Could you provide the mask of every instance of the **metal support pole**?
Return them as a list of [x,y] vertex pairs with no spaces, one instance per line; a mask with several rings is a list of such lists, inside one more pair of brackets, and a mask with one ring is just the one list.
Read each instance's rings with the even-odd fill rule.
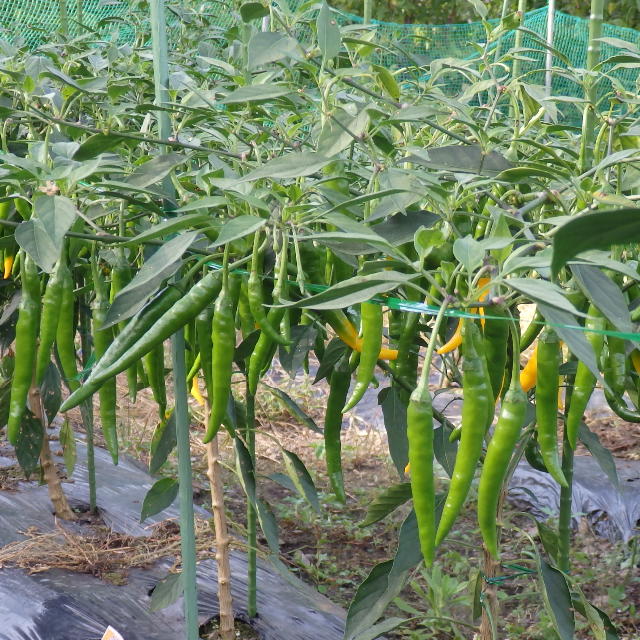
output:
[[[553,47],[554,37],[555,4],[555,0],[548,0],[547,31],[547,36],[546,41],[549,47]],[[546,61],[545,84],[546,94],[549,98],[552,94],[552,77],[553,55],[551,50],[547,48],[546,55]],[[550,118],[547,112],[544,117],[544,122],[549,122]]]
[[[199,640],[197,600],[195,539],[188,407],[186,376],[184,330],[181,329],[171,337],[173,371],[175,391],[175,404],[178,463],[180,517],[182,568],[184,591],[184,603],[187,640]],[[153,65],[156,101],[158,106],[169,102],[168,86],[169,78],[164,0],[150,0],[150,17],[152,32]],[[171,136],[171,122],[167,112],[158,112],[158,138],[165,140]],[[167,176],[163,182],[163,187],[169,194],[174,192],[171,178]]]

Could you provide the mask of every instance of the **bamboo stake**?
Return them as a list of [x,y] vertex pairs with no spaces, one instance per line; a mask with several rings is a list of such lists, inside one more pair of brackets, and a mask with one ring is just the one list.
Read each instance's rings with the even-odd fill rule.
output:
[[[211,501],[214,520],[214,528],[216,540],[216,559],[218,567],[218,594],[220,614],[220,640],[235,640],[233,605],[231,591],[231,579],[229,553],[229,538],[226,519],[222,478],[220,474],[218,436],[216,435],[207,445],[208,474],[211,490]],[[208,398],[205,403],[205,424],[208,424],[208,418],[210,407]]]
[[367,25],[371,24],[372,16],[372,10],[373,0],[364,0],[363,23]]

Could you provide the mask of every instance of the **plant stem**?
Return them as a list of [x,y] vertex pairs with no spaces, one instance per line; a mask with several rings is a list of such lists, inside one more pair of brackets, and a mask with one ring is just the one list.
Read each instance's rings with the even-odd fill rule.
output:
[[[231,581],[229,551],[229,538],[226,519],[222,478],[220,473],[219,458],[218,436],[216,435],[207,445],[208,474],[211,490],[211,501],[214,520],[214,528],[216,540],[216,558],[218,569],[218,593],[220,616],[220,640],[235,640],[233,605],[231,591]],[[205,404],[205,424],[208,424],[208,418],[210,406],[208,397]]]
[[[257,614],[257,558],[256,554],[257,542],[256,528],[257,524],[256,511],[250,501],[247,501],[247,536],[248,558],[248,611],[249,617],[254,618]],[[252,465],[255,470],[255,398],[249,391],[247,381],[246,402],[246,409],[247,417],[246,444],[252,461]]]
[[78,33],[79,35],[83,33],[83,27],[82,29],[83,19],[83,0],[77,0],[76,20],[78,24]]
[[[526,11],[527,4],[527,0],[518,0],[518,10],[521,14],[520,21],[520,26],[524,25],[524,15]],[[522,48],[523,44],[524,34],[521,30],[516,30],[515,35],[514,48],[517,49]],[[513,62],[512,78],[516,79],[520,76],[521,66],[521,62],[517,57]]]
[[367,25],[371,24],[372,16],[373,0],[364,0],[363,23],[363,24]]
[[[586,76],[585,81],[585,96],[588,101],[583,116],[583,122],[579,164],[580,172],[584,171],[589,164],[593,154],[592,148],[596,124],[595,119],[595,111],[597,100],[597,91],[598,87],[592,76]],[[587,51],[587,71],[592,71],[600,61],[601,51],[601,44],[599,40],[602,35],[602,29],[604,6],[604,0],[591,0],[591,7],[589,27],[589,37]]]
[[60,0],[59,5],[60,30],[63,35],[68,35],[68,16],[66,0]]

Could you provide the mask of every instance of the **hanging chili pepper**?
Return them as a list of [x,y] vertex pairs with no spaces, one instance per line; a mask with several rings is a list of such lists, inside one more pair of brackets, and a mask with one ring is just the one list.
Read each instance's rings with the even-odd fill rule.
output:
[[154,400],[158,406],[158,411],[161,422],[165,421],[167,405],[166,384],[164,366],[165,353],[164,350],[164,344],[160,343],[144,356],[146,369],[150,387],[151,388]]
[[546,469],[561,486],[568,486],[560,464],[558,453],[557,424],[557,409],[559,385],[560,343],[555,333],[550,327],[546,327],[540,335],[538,342],[537,358],[538,368],[538,376],[536,388],[536,416],[538,427],[538,441]]
[[524,454],[525,454],[525,458],[530,466],[535,469],[544,473],[549,473],[541,453],[540,447],[535,432],[534,433],[526,444]]
[[486,429],[487,404],[493,404],[491,390],[484,372],[483,354],[477,352],[472,335],[480,331],[471,320],[466,317],[463,321],[463,392],[464,398],[462,410],[462,433],[449,490],[436,536],[436,547],[440,544],[452,527],[469,491],[482,450],[483,442]]
[[[77,364],[75,344],[76,325],[74,303],[74,288],[71,273],[68,268],[63,279],[61,307],[56,335],[56,345],[61,366],[68,385],[72,393],[80,388],[80,384],[77,379]],[[67,260],[64,248],[62,260]]]
[[[93,280],[93,286],[95,293],[95,298],[91,306],[93,322],[93,336],[94,350],[96,362],[100,361],[113,341],[113,331],[111,327],[103,331],[99,331],[110,307],[108,291],[102,271],[98,268],[97,257],[97,243],[93,243],[93,248],[91,261]],[[116,379],[112,378],[99,389],[100,408],[99,406],[103,434],[114,465],[118,464],[119,453],[118,448],[117,421],[116,411],[117,405],[117,394]]]
[[343,409],[343,413],[347,412],[358,403],[366,391],[375,373],[375,369],[380,352],[382,340],[383,320],[382,306],[372,303],[362,303],[361,308],[362,338],[363,345],[354,388],[350,398]]
[[530,347],[538,336],[544,326],[545,320],[540,311],[536,308],[534,315],[530,324],[522,335],[520,342],[520,346],[521,352]]
[[[494,400],[495,402],[499,398],[503,383],[507,358],[507,346],[509,335],[509,323],[505,320],[486,318],[483,333],[483,343]],[[496,307],[491,307],[492,315],[499,317],[505,317],[505,311]]]
[[325,453],[327,464],[327,469],[331,486],[338,500],[344,504],[346,500],[341,463],[341,431],[343,418],[342,409],[348,394],[351,380],[351,370],[349,364],[350,349],[347,349],[336,365],[330,377],[330,390],[326,407],[324,431]]
[[445,299],[436,318],[432,332],[419,383],[411,395],[407,411],[407,436],[409,447],[409,463],[407,467],[411,469],[411,479],[412,493],[418,528],[421,550],[427,566],[432,567],[435,549],[436,525],[434,471],[433,467],[434,447],[433,413],[432,398],[428,387],[431,364],[438,332],[449,300]]
[[222,282],[222,290],[215,303],[212,327],[212,395],[209,422],[204,440],[205,444],[214,438],[225,418],[231,390],[234,351],[236,342],[235,327],[235,319],[233,311],[233,302],[229,286],[228,262],[229,244],[225,248]]
[[69,272],[65,259],[59,259],[49,280],[44,294],[41,325],[36,368],[36,385],[40,386],[44,378],[46,370],[51,358],[51,349],[55,341],[60,315],[62,301],[63,283]]
[[537,359],[538,345],[537,343],[529,360],[520,373],[519,380],[520,378],[520,383],[524,391],[527,392],[533,388],[536,384],[537,378]]
[[[616,394],[621,396],[625,393],[626,369],[626,339],[613,336],[607,336],[607,341],[609,357],[609,362],[611,373],[611,380],[612,388]],[[613,330],[614,328],[609,322],[608,329]]]
[[[491,384],[487,360],[484,351],[484,343],[482,335],[480,331],[473,332],[472,340],[476,351],[480,357],[483,365],[483,375],[488,386],[491,390]],[[488,404],[487,409],[485,425],[485,429],[488,431],[492,423],[495,416],[495,401]]]
[[29,390],[33,381],[37,347],[38,328],[40,308],[40,285],[36,264],[27,253],[21,253],[23,266],[22,271],[22,293],[18,309],[19,313],[16,328],[15,353],[15,365],[11,387],[9,412],[7,426],[8,441],[15,446],[18,441],[22,418],[26,407]]
[[[579,360],[577,368],[576,376],[566,421],[567,437],[572,448],[576,449],[578,431],[581,420],[595,386],[596,378],[583,362]],[[591,303],[588,310],[588,317],[585,323],[585,328],[604,330],[606,326],[606,321],[599,310]],[[593,349],[596,362],[599,362],[604,342],[604,334],[587,331],[585,334]]]
[[622,396],[614,391],[610,372],[605,371],[605,380],[610,387],[612,387],[613,392],[611,394],[605,387],[604,392],[607,403],[612,411],[622,419],[628,422],[635,423],[640,423],[640,412],[634,410],[628,407]]
[[9,248],[5,250],[3,263],[3,267],[4,271],[3,278],[6,280],[10,278],[14,264],[15,254],[12,252],[16,250]]
[[213,328],[214,306],[209,304],[196,318],[196,333],[200,351],[201,366],[205,382],[205,389],[210,403],[213,396],[213,339],[212,341]]

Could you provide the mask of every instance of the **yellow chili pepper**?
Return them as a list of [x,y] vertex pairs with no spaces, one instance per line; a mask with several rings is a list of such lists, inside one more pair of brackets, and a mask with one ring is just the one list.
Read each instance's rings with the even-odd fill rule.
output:
[[9,279],[12,269],[14,261],[14,255],[7,255],[4,260],[4,272],[3,279]]
[[559,380],[558,399],[558,410],[562,411],[564,408],[562,400],[562,377],[564,376],[559,376]]
[[632,363],[636,371],[640,376],[640,352],[636,349],[631,353],[631,357]]
[[538,344],[536,343],[533,353],[531,357],[520,374],[520,383],[524,391],[527,392],[536,385],[537,377],[537,352]]
[[201,406],[204,406],[204,400],[200,392],[198,384],[198,377],[194,375],[193,382],[191,393],[192,395],[197,401]]

